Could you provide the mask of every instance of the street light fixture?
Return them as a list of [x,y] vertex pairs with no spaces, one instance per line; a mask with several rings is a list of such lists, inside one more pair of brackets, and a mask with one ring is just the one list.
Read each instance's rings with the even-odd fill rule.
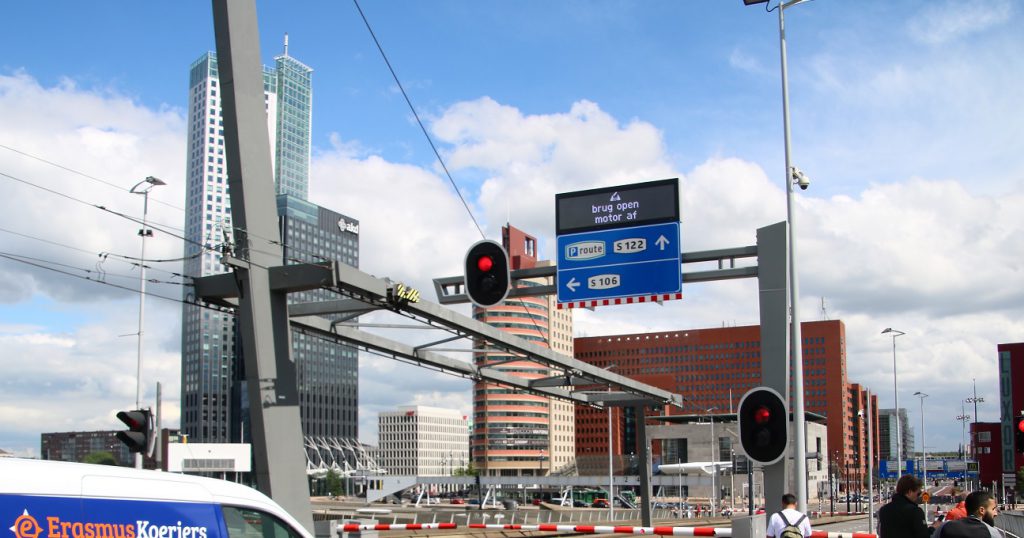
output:
[[885,328],[881,334],[891,334],[892,338],[893,358],[894,399],[897,449],[896,453],[897,469],[897,478],[902,474],[902,438],[898,400],[898,389],[896,359],[896,338],[907,333],[890,328]]
[[[783,107],[785,172],[787,197],[789,304],[791,318],[789,350],[790,367],[792,371],[793,402],[794,472],[795,491],[798,504],[797,510],[807,512],[807,490],[806,486],[807,474],[805,454],[806,450],[806,436],[804,396],[802,341],[798,304],[799,292],[796,261],[795,224],[793,207],[795,204],[793,187],[795,182],[804,190],[810,185],[807,176],[792,164],[788,85],[788,77],[785,32],[784,11],[789,8],[811,0],[784,0],[777,6],[779,17],[779,30]],[[768,2],[767,0],[743,0],[746,6]]]
[[[925,439],[925,432],[923,406],[923,402],[929,395],[922,392],[915,392],[914,396],[919,397],[920,402],[921,424],[921,440],[922,462],[922,481],[924,484],[924,491],[927,492],[927,461]],[[924,504],[925,506],[924,511],[927,516],[928,512],[928,502],[926,498]]]
[[[146,284],[145,245],[146,237],[152,237],[152,230],[147,229],[148,197],[150,190],[157,186],[167,185],[165,182],[153,176],[148,176],[130,189],[129,193],[142,194],[144,200],[142,228],[138,233],[141,237],[142,243],[139,265],[140,269],[140,285],[137,349],[136,409],[140,409],[141,401],[141,372],[143,353],[145,288]],[[137,453],[135,460],[136,468],[142,468],[142,453]]]
[[[977,424],[978,416],[977,403],[984,403],[984,398],[977,397],[976,383],[976,379],[972,378],[973,388],[973,397],[966,400],[969,403],[973,403],[974,405],[973,426],[974,430],[971,437],[971,452],[973,461],[978,461],[978,453],[977,449],[978,439],[978,428]],[[967,471],[965,467],[965,482],[967,478]]]

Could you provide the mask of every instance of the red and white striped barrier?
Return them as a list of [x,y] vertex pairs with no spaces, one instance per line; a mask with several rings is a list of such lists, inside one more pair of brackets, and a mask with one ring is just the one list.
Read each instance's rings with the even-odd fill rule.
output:
[[622,534],[672,536],[699,536],[732,537],[732,528],[696,527],[648,527],[614,526],[574,525],[542,524],[535,525],[501,524],[469,524],[468,528],[481,529],[537,531],[560,532],[572,532],[590,534]]
[[344,524],[339,526],[343,532],[377,531],[425,530],[444,529],[454,529],[459,526],[454,523],[425,523],[421,524]]
[[877,534],[865,533],[833,532],[819,531],[812,531],[811,538],[877,538]]

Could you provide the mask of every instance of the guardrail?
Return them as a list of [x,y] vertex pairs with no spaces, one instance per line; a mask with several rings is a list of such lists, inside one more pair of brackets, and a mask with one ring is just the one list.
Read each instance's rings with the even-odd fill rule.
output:
[[[673,527],[669,526],[651,527],[572,525],[541,524],[535,525],[507,524],[469,524],[464,527],[471,529],[496,530],[511,530],[584,534],[615,534],[638,535],[732,537],[733,533],[731,527]],[[456,529],[460,526],[453,523],[419,524],[350,524],[338,525],[338,531],[346,533],[357,533],[369,531],[402,531]],[[813,531],[810,538],[877,538],[875,534]]]

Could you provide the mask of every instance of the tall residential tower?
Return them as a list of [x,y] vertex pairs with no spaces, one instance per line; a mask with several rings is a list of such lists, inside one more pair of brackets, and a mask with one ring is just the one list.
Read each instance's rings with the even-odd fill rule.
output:
[[[282,263],[335,261],[358,266],[358,221],[307,202],[311,145],[312,69],[288,55],[286,36],[284,54],[275,58],[275,67],[264,67],[263,76],[269,137],[273,145],[271,151],[283,251]],[[193,63],[190,70],[186,221],[185,274],[202,277],[230,271],[220,263],[220,246],[232,244],[233,234],[225,157],[217,56],[208,52]],[[246,420],[248,404],[244,387],[244,366],[235,337],[235,315],[185,304],[182,325],[182,355],[181,432],[200,442],[237,442],[247,436]],[[300,408],[304,436],[356,438],[357,366],[355,350],[293,329],[291,336],[293,356],[298,365]],[[307,302],[332,298],[331,293],[321,290],[289,295],[289,302]],[[249,236],[255,249],[266,238]]]

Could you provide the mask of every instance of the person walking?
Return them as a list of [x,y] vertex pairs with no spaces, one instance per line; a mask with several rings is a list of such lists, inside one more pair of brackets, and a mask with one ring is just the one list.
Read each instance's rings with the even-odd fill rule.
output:
[[797,501],[795,495],[787,493],[782,496],[782,510],[772,514],[769,520],[765,536],[772,538],[809,538],[812,532],[812,528],[806,515],[796,509]]
[[891,501],[878,510],[878,538],[928,538],[936,527],[927,525],[924,512],[918,505],[923,488],[923,484],[921,480],[911,475],[904,475],[897,481],[896,490]]
[[999,529],[995,528],[995,519],[999,512],[996,501],[992,495],[985,491],[977,491],[968,495],[964,502],[967,517],[948,522],[942,525],[936,534],[936,538],[1002,538],[1006,535]]

